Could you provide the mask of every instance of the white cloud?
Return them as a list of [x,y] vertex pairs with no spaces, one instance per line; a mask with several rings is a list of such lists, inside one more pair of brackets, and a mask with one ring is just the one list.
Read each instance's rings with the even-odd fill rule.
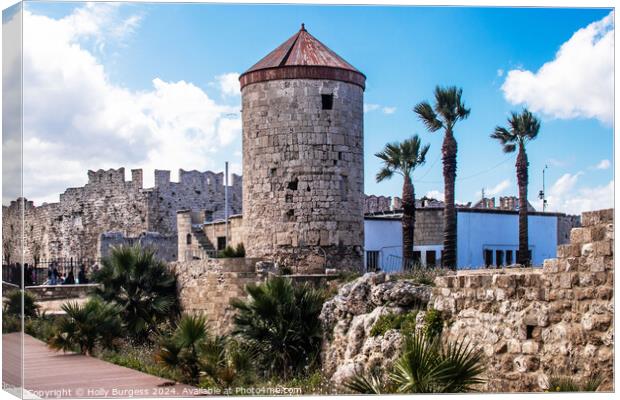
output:
[[220,105],[193,83],[183,81],[169,82],[153,76],[151,88],[139,91],[129,90],[110,81],[105,68],[85,42],[89,38],[96,38],[92,47],[101,50],[104,43],[130,34],[139,24],[140,16],[118,19],[114,6],[89,3],[61,19],[55,19],[25,11],[24,16],[24,194],[35,202],[58,201],[58,194],[68,187],[85,184],[87,169],[112,168],[143,168],[146,187],[153,184],[152,169],[171,169],[174,179],[179,167],[188,170],[223,169],[222,149],[232,144],[240,135],[239,106]]
[[[614,183],[612,179],[608,184],[600,186],[576,188],[578,182],[583,173],[582,171],[575,174],[566,173],[555,182],[548,192],[548,211],[557,211],[572,214],[580,214],[585,211],[590,211],[614,207]],[[541,210],[543,205],[540,205]]]
[[605,170],[610,168],[611,164],[609,160],[607,159],[603,159],[593,168],[600,170]]
[[383,113],[388,115],[392,114],[396,112],[396,107],[383,107],[382,111]]
[[498,77],[502,77],[504,74],[504,70],[500,68],[500,69],[497,70],[497,75]]
[[425,197],[432,198],[437,200],[444,201],[444,193],[440,191],[436,190],[431,190],[427,192],[426,191]]
[[[510,179],[505,179],[493,187],[484,189],[485,195],[485,197],[492,197],[501,194],[507,189],[510,187],[511,183]],[[477,198],[481,197],[482,193],[483,192],[480,191],[476,192],[475,197]]]
[[216,79],[220,90],[223,96],[235,96],[240,95],[240,84],[239,79],[240,73],[232,72],[217,76]]
[[397,107],[383,106],[379,104],[368,103],[364,103],[364,113],[366,113],[376,111],[380,111],[384,114],[388,115],[396,113]]
[[554,59],[546,63],[536,72],[520,69],[510,70],[502,87],[506,100],[513,104],[526,104],[533,112],[540,112],[553,118],[566,119],[581,117],[596,118],[605,123],[611,123],[613,118],[614,94],[614,12],[605,17],[575,32],[571,38],[561,46]]

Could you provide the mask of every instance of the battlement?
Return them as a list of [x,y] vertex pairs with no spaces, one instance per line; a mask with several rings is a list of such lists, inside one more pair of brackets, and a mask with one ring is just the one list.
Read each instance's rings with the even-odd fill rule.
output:
[[100,169],[96,171],[88,170],[88,184],[98,184],[102,183],[109,184],[121,184],[125,183],[125,169],[126,168],[122,167],[117,169],[110,169],[106,170]]

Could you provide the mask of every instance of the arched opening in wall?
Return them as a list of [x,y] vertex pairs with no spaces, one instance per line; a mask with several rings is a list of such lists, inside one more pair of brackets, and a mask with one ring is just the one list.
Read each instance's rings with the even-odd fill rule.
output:
[[191,245],[192,241],[192,237],[190,233],[188,233],[186,237],[186,243],[187,245]]

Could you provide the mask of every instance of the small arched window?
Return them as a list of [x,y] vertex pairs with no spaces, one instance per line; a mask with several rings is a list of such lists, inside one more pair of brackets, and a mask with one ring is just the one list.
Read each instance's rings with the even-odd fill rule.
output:
[[187,245],[191,245],[192,241],[192,237],[190,233],[188,233],[186,237],[186,243]]

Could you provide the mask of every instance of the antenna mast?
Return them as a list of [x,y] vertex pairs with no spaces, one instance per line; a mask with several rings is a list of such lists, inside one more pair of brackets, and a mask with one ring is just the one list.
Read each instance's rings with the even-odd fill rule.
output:
[[542,189],[543,190],[539,191],[539,199],[541,199],[543,204],[543,212],[545,212],[546,211],[547,203],[545,191],[545,171],[548,167],[546,164],[542,171],[543,180],[542,183]]

